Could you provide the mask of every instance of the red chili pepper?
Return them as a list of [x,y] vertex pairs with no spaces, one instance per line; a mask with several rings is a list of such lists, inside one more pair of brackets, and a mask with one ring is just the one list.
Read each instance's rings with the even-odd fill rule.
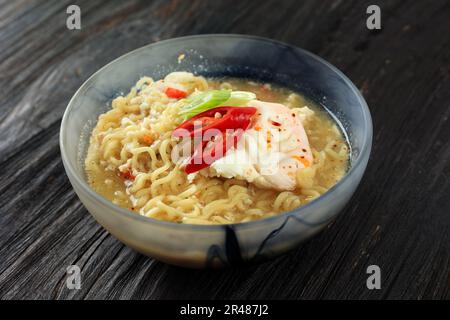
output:
[[[172,134],[175,137],[200,137],[202,141],[196,145],[189,161],[185,168],[185,172],[189,174],[200,170],[206,167],[226,154],[231,147],[236,145],[243,133],[250,126],[252,116],[255,114],[257,109],[253,107],[220,107],[211,109],[199,114],[183,123],[174,130]],[[213,133],[218,130],[220,133],[213,136],[214,140],[211,140],[203,141],[204,135]],[[210,141],[214,142],[208,144]]]
[[272,120],[271,123],[272,121],[272,125],[277,126],[281,126],[281,123],[277,122]]
[[[223,132],[227,129],[247,129],[251,118],[256,112],[256,108],[252,107],[232,107],[224,106],[205,111],[191,118],[180,125],[173,131],[172,135],[175,137],[186,137],[186,133],[187,131],[192,138],[196,134],[203,133],[211,128],[218,129]],[[195,127],[195,124],[201,124],[201,126]],[[221,117],[216,118],[217,113]]]
[[126,170],[128,171],[120,172],[120,176],[126,180],[130,180],[134,181],[135,180],[135,176],[130,172],[132,171]]
[[165,90],[165,94],[170,98],[179,99],[185,98],[187,96],[187,92],[185,92],[185,91],[170,87],[169,87]]

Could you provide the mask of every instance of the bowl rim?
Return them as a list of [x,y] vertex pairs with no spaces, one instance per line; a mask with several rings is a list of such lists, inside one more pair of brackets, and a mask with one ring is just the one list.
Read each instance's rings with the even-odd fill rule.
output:
[[[187,230],[185,229],[211,231],[222,231],[224,227],[240,228],[254,228],[268,223],[277,221],[284,222],[289,216],[298,215],[310,208],[316,206],[326,198],[329,198],[341,188],[345,181],[349,180],[356,170],[365,163],[364,159],[369,158],[372,145],[373,128],[371,114],[368,106],[361,93],[347,76],[335,66],[313,53],[293,45],[280,41],[260,36],[240,34],[202,34],[200,35],[182,36],[159,41],[140,47],[118,57],[105,65],[89,76],[77,90],[70,100],[64,112],[61,123],[59,141],[62,161],[65,169],[75,179],[75,183],[87,194],[113,211],[135,220],[145,223],[149,223],[172,229]],[[359,154],[355,162],[338,182],[323,194],[310,202],[300,207],[269,217],[251,221],[227,224],[191,224],[177,223],[153,218],[137,214],[129,210],[116,205],[92,189],[85,180],[80,177],[68,159],[64,138],[68,120],[68,115],[73,107],[75,100],[82,90],[99,74],[106,68],[124,58],[154,46],[193,39],[204,38],[212,38],[210,37],[260,41],[279,45],[290,49],[297,50],[323,64],[339,76],[348,85],[350,89],[355,95],[363,112],[364,128],[363,145]]]

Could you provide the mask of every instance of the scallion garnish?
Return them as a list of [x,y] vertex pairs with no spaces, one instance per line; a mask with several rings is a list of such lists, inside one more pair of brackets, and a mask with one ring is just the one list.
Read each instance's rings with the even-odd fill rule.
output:
[[212,90],[202,93],[201,93],[194,97],[192,101],[187,105],[181,109],[180,114],[186,116],[190,118],[200,113],[213,108],[228,100],[231,95],[231,90]]
[[224,105],[231,106],[240,106],[244,105],[250,101],[256,99],[256,95],[254,93],[245,91],[232,91],[229,99],[225,102],[224,101]]
[[234,91],[228,90],[222,89],[224,90],[213,90],[201,93],[191,98],[191,97],[186,100],[190,103],[181,109],[180,114],[190,118],[200,113],[213,108],[221,106],[240,106],[244,105],[248,102],[256,98],[256,96],[254,93],[245,91]]

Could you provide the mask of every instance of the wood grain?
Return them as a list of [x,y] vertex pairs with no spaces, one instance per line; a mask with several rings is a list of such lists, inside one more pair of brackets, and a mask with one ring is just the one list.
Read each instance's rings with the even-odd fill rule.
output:
[[[146,299],[196,298],[303,299],[325,298],[336,299],[411,299],[450,298],[450,121],[450,1],[412,2],[398,0],[378,1],[382,11],[382,31],[372,32],[365,28],[367,1],[163,1],[76,1],[82,12],[82,31],[68,31],[65,24],[67,6],[74,1],[4,1],[0,2],[0,237],[0,299],[47,299],[139,298]],[[365,177],[352,200],[335,222],[319,235],[289,254],[261,265],[219,271],[190,270],[169,266],[145,257],[124,246],[100,227],[81,204],[72,190],[61,163],[58,142],[60,119],[71,96],[87,77],[109,61],[133,49],[161,39],[202,33],[239,33],[260,35],[288,42],[318,54],[344,71],[364,93],[372,113],[374,124],[374,140],[373,151]],[[68,290],[65,285],[66,266],[77,263],[82,269],[82,290]],[[382,272],[382,289],[370,291],[366,287],[366,267],[372,264],[380,265]]]

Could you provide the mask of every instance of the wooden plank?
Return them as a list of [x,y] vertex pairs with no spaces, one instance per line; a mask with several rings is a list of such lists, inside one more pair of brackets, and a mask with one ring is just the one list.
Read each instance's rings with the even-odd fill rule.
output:
[[[449,142],[450,84],[450,1],[417,2],[413,4],[398,0],[381,1],[383,30],[372,33],[365,28],[367,1],[150,1],[78,1],[82,11],[82,31],[68,31],[65,25],[65,9],[71,1],[21,1],[3,1],[0,5],[0,163],[0,298],[76,298],[143,298],[147,299],[174,298],[309,298],[349,298],[364,299],[393,298],[413,299],[450,297],[450,203],[450,146]],[[183,269],[166,265],[140,255],[119,243],[95,222],[80,203],[69,184],[60,160],[58,138],[60,120],[69,99],[87,77],[109,61],[133,49],[158,40],[185,35],[204,33],[248,33],[282,40],[315,52],[343,70],[363,92],[371,108],[374,124],[374,143],[373,152],[365,177],[352,200],[335,222],[322,233],[287,255],[261,265],[220,271]],[[71,264],[81,265],[83,280],[82,290],[68,290],[65,285],[66,267]],[[382,268],[382,289],[371,291],[366,288],[366,267],[375,263]]]

